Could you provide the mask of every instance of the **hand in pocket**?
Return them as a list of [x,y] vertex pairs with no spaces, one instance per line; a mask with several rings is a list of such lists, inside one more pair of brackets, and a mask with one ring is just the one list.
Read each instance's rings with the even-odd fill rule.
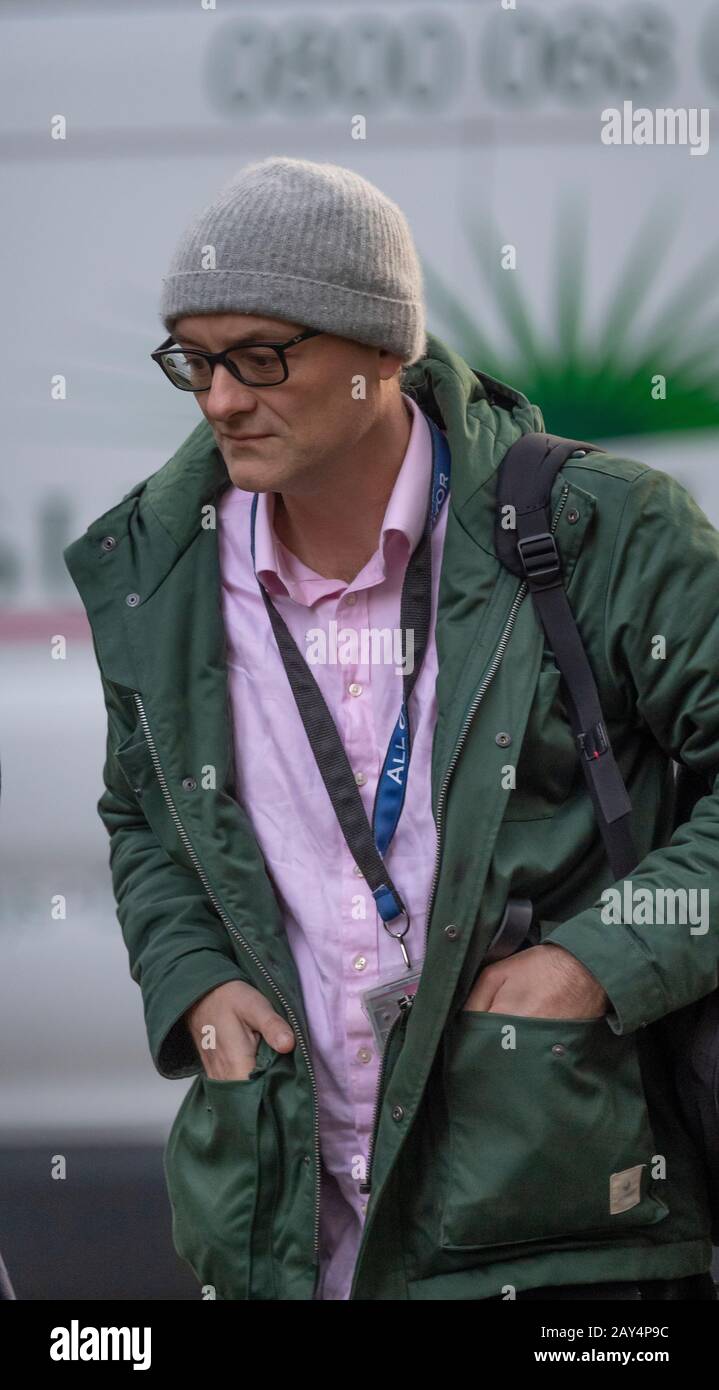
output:
[[[228,981],[207,993],[185,1012],[185,1018],[208,1077],[220,1081],[247,1080],[256,1065],[258,1044],[262,1038],[277,1052],[287,1052],[294,1047],[295,1037],[287,1022],[275,1012],[269,1002],[260,991],[241,981]],[[213,1028],[214,1048],[203,1045],[208,1025]]]
[[585,967],[563,947],[549,942],[544,942],[489,965],[481,971],[463,1007],[463,1011],[479,1011],[542,1018],[593,1019],[602,1017],[607,1011],[609,1000],[603,988]]

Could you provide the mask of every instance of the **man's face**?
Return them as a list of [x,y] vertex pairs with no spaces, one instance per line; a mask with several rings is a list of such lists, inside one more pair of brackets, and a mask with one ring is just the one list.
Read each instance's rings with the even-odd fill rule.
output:
[[[394,380],[402,360],[386,351],[327,333],[287,349],[288,379],[279,385],[264,387],[245,386],[219,364],[214,367],[211,387],[195,397],[211,427],[233,484],[244,490],[308,494],[321,489],[328,474],[341,465],[343,456],[367,433],[378,417],[384,395],[399,384]],[[305,324],[257,316],[228,313],[184,316],[174,326],[175,339],[181,347],[219,351],[246,341],[284,342],[306,328]],[[364,377],[364,398],[357,399],[356,377]]]

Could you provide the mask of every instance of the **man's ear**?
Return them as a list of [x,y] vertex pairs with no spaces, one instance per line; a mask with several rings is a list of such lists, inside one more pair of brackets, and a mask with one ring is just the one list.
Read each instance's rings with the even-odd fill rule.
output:
[[387,349],[378,348],[378,352],[380,360],[380,374],[381,378],[386,380],[398,375],[401,371],[403,364],[401,357]]

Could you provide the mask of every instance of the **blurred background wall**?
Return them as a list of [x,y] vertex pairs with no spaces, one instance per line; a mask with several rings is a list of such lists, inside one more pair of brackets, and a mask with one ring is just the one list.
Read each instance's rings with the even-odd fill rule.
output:
[[[87,623],[62,560],[62,549],[132,486],[164,463],[200,418],[196,403],[169,387],[147,355],[165,336],[156,308],[161,278],[180,232],[241,164],[272,153],[348,164],[400,203],[412,225],[425,274],[429,327],[477,367],[514,384],[542,407],[549,430],[603,443],[675,474],[719,526],[719,218],[716,149],[601,142],[605,108],[713,108],[719,91],[718,0],[517,0],[513,10],[498,0],[216,0],[5,1],[0,11],[0,167],[3,184],[2,337],[4,460],[0,490],[0,759],[0,973],[2,980],[0,1243],[19,1297],[197,1298],[195,1281],[173,1256],[161,1163],[162,1145],[187,1084],[162,1081],[147,1052],[139,989],[131,981],[110,887],[107,837],[97,815],[105,737],[104,709]],[[51,1155],[67,1156],[68,1179],[48,1181]],[[67,637],[67,659],[51,660],[51,638]],[[51,399],[51,381],[66,377],[66,400]],[[501,247],[515,248],[516,270],[502,268]],[[50,916],[55,894],[67,899],[64,919]],[[366,117],[366,139],[352,138],[355,116]],[[64,140],[50,135],[58,115],[67,122]],[[651,393],[658,374],[667,380],[664,400]]]

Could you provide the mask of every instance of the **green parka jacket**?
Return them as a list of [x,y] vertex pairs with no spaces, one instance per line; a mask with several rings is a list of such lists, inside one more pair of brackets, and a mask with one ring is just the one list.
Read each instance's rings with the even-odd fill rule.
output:
[[[544,429],[541,413],[523,395],[473,369],[431,334],[427,355],[406,373],[403,386],[448,433],[452,478],[436,627],[438,713],[430,773],[438,844],[421,983],[413,1005],[390,1035],[378,1088],[368,1210],[351,1299],[477,1299],[549,1284],[684,1276],[709,1269],[711,1254],[705,1175],[679,1114],[673,1084],[653,1023],[716,988],[719,947],[719,782],[672,835],[672,757],[711,775],[719,766],[719,535],[681,485],[657,469],[606,453],[571,458],[554,482],[552,516],[570,598],[596,677],[610,738],[633,802],[633,830],[640,857],[631,888],[709,890],[707,925],[603,921],[601,893],[612,882],[560,693],[559,675],[525,588],[498,563],[493,548],[495,473],[505,450],[523,432]],[[245,809],[236,799],[214,507],[230,478],[204,419],[167,463],[91,524],[63,553],[90,620],[108,715],[107,753],[99,812],[109,834],[113,886],[133,979],[141,986],[152,1060],[162,1077],[195,1077],[179,1109],[164,1151],[176,1249],[218,1299],[311,1299],[316,1288],[320,1177],[315,1080],[302,995],[276,897]],[[558,1020],[461,1011],[510,896],[532,898],[546,938],[562,944],[602,982],[612,1009],[599,1020]],[[261,1042],[255,1071],[244,1082],[208,1080],[182,1015],[206,991],[235,978],[259,988],[296,1031],[296,1048],[281,1056]]]

